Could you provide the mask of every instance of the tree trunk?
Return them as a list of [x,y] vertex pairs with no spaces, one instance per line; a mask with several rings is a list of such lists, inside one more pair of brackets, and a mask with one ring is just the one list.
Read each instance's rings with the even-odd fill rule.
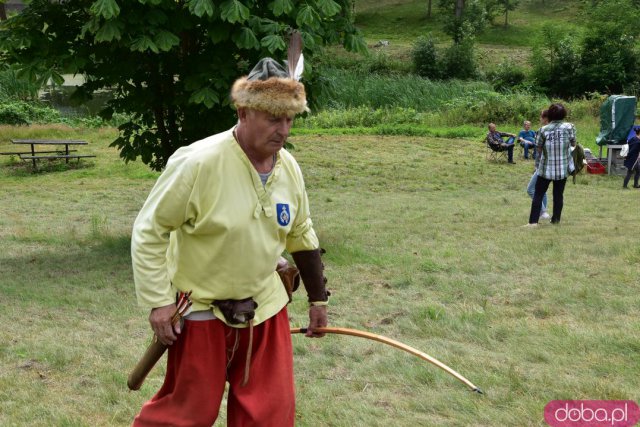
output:
[[505,15],[504,26],[507,27],[508,25],[508,10],[505,10]]
[[456,0],[455,11],[455,18],[459,20],[461,19],[463,14],[465,2],[465,0]]
[[428,0],[427,14],[427,18],[431,18],[432,10],[432,0]]
[[5,5],[4,3],[0,3],[0,21],[4,21],[7,20],[6,10]]

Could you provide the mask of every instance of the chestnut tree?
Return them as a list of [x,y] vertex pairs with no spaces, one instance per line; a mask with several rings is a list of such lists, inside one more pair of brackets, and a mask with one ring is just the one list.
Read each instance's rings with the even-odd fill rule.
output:
[[286,58],[288,36],[293,28],[299,30],[303,36],[306,67],[305,75],[312,75],[312,56],[323,46],[339,43],[352,52],[367,49],[352,20],[352,0],[32,0],[22,12],[0,23],[0,57],[3,62],[18,67],[22,75],[34,82],[63,84],[62,74],[81,74],[86,81],[71,96],[80,102],[90,99],[95,91],[110,90],[114,95],[100,114],[108,120],[116,111],[131,119],[119,127],[119,137],[110,144],[117,147],[124,161],[140,159],[155,170],[161,170],[172,153],[179,147],[230,127],[236,120],[227,95],[234,80],[247,72],[262,57],[271,56],[278,60]]

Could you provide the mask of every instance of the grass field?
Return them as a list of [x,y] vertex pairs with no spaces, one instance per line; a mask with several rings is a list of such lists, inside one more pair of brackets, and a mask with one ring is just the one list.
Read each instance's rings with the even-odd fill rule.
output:
[[[543,426],[543,407],[552,399],[640,399],[637,382],[640,365],[640,297],[638,236],[639,190],[621,190],[621,177],[583,175],[566,189],[563,221],[558,227],[545,224],[534,230],[520,227],[527,222],[530,202],[524,190],[534,167],[521,159],[516,165],[489,163],[478,139],[444,139],[429,137],[318,135],[310,134],[293,137],[294,153],[305,174],[315,224],[326,253],[325,261],[332,297],[330,309],[330,325],[366,330],[399,340],[441,360],[482,388],[486,395],[476,395],[442,371],[406,353],[357,338],[330,336],[318,341],[294,336],[298,426]],[[0,426],[125,426],[161,384],[164,359],[138,393],[127,391],[126,377],[149,341],[148,313],[136,306],[129,257],[130,227],[157,175],[139,163],[124,164],[107,144],[117,135],[114,129],[88,130],[57,127],[1,128],[0,151],[11,151],[10,138],[45,137],[86,139],[91,143],[82,150],[98,156],[71,169],[47,166],[43,172],[31,174],[28,165],[0,158],[0,246],[0,323]],[[305,296],[296,295],[290,309],[292,327],[306,326]]]

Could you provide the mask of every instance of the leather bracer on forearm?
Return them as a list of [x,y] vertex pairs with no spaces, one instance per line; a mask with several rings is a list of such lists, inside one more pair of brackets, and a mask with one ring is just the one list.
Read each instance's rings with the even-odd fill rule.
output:
[[330,294],[326,289],[326,284],[327,280],[323,275],[324,266],[321,260],[321,248],[314,250],[296,252],[291,254],[300,273],[300,276],[307,292],[309,302],[327,301]]

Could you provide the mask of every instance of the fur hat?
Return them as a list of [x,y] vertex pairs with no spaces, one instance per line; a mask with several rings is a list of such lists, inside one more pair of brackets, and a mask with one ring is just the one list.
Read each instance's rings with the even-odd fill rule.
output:
[[285,115],[291,117],[308,110],[304,85],[292,78],[282,65],[271,58],[262,58],[247,76],[237,79],[234,83],[231,90],[231,100],[236,108],[249,108],[270,113],[277,117]]

